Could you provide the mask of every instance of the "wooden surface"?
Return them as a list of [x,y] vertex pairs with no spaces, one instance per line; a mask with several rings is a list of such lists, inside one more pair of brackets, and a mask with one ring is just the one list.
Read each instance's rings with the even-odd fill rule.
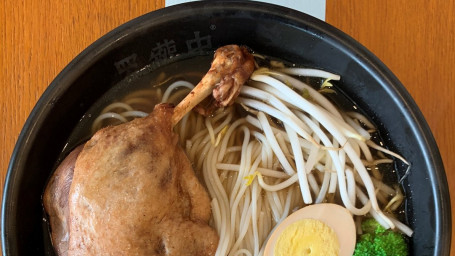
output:
[[[25,0],[21,1],[3,0],[0,4],[0,121],[0,188],[3,186],[9,160],[20,131],[33,106],[47,86],[62,69],[80,52],[99,37],[121,24],[137,16],[164,6],[164,0],[130,1],[121,0],[103,1],[89,1]],[[455,80],[455,34],[454,1],[437,0],[421,1],[389,0],[353,1],[327,0],[327,22],[337,27],[362,43],[381,59],[399,78],[414,98],[427,120],[434,134],[440,149],[452,193],[455,188],[455,161],[451,155],[455,150],[455,136],[453,130],[455,126],[455,90],[452,84]],[[452,211],[454,212],[455,201],[452,197]]]

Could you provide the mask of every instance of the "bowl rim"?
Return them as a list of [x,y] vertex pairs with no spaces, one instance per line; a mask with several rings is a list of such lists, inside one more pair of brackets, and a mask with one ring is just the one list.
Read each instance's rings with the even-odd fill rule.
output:
[[419,108],[405,88],[394,74],[372,53],[362,45],[348,35],[327,23],[303,13],[280,6],[261,2],[233,0],[235,1],[214,1],[206,2],[200,1],[181,4],[159,9],[145,14],[129,21],[117,27],[100,38],[87,47],[70,62],[55,78],[46,89],[32,110],[23,127],[18,138],[11,156],[4,185],[2,202],[1,219],[2,253],[7,256],[7,228],[6,221],[13,185],[16,179],[15,171],[21,163],[22,157],[25,153],[24,148],[41,123],[42,117],[51,110],[47,103],[69,88],[72,82],[83,73],[95,62],[105,54],[113,47],[121,44],[122,40],[139,30],[151,22],[161,22],[178,12],[184,12],[199,8],[216,10],[221,8],[226,9],[246,8],[250,11],[254,11],[280,15],[285,19],[304,24],[327,35],[326,39],[342,44],[344,49],[360,63],[364,64],[368,70],[372,70],[378,80],[390,85],[387,89],[392,93],[397,96],[396,100],[400,102],[408,111],[407,119],[413,126],[413,132],[421,135],[420,148],[428,158],[425,162],[429,168],[428,172],[434,195],[437,220],[435,230],[436,238],[435,255],[449,255],[451,239],[451,211],[449,190],[442,160],[434,137]]

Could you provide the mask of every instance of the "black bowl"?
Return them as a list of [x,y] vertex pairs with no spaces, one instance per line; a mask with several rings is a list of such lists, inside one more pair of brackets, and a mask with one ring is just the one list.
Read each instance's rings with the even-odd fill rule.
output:
[[[387,67],[364,47],[345,34],[325,23],[309,16],[286,8],[254,2],[231,1],[227,2],[196,2],[163,9],[142,16],[117,28],[94,43],[73,60],[54,80],[38,102],[27,121],[18,140],[11,159],[5,185],[2,209],[2,246],[4,255],[54,255],[47,232],[47,224],[43,219],[41,198],[46,182],[65,148],[69,135],[87,110],[109,89],[130,74],[146,66],[159,66],[178,61],[180,56],[197,55],[231,43],[246,45],[258,52],[294,63],[324,69],[341,75],[340,87],[378,126],[387,146],[403,156],[412,163],[412,170],[403,184],[407,198],[406,211],[409,224],[415,233],[410,242],[411,255],[449,255],[451,234],[451,218],[449,192],[444,170],[437,146],[430,130],[417,106],[403,86]],[[398,176],[403,175],[405,166],[398,166]]]

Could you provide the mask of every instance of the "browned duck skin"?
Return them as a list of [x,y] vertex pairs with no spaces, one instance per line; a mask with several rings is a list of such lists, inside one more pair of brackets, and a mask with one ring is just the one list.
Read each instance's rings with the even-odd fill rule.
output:
[[174,108],[167,104],[159,104],[149,116],[120,125],[106,128],[99,131],[86,143],[76,162],[69,198],[70,230],[68,255],[208,255],[214,255],[219,238],[216,232],[208,224],[211,212],[210,201],[207,193],[194,174],[191,163],[178,143],[178,135],[172,131],[171,118]]
[[158,104],[150,115],[121,125],[100,130],[82,147],[76,149],[67,157],[57,169],[47,187],[43,198],[45,209],[49,215],[52,232],[52,241],[58,255],[214,255],[217,247],[218,237],[216,233],[208,224],[210,217],[210,201],[207,193],[195,176],[190,163],[184,152],[177,143],[177,136],[171,129],[188,111],[213,92],[217,107],[232,104],[242,85],[250,76],[254,68],[253,58],[245,48],[229,45],[217,50],[210,70],[194,90],[175,109],[167,104]]
[[67,220],[69,213],[69,209],[68,198],[73,176],[74,169],[77,157],[83,149],[83,145],[80,145],[73,150],[61,163],[52,176],[47,185],[43,197],[43,204],[49,217],[49,221],[51,226],[51,234],[53,246],[57,254],[61,256],[67,256],[69,237],[69,224]]

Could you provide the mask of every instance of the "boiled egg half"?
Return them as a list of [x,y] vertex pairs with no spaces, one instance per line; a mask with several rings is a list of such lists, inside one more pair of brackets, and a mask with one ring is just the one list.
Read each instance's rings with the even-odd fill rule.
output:
[[322,203],[307,206],[291,214],[277,227],[270,237],[266,245],[264,252],[264,256],[292,256],[296,255],[315,256],[321,255],[328,256],[334,255],[345,256],[352,256],[355,248],[356,240],[356,230],[353,218],[349,211],[345,208],[336,204]]

